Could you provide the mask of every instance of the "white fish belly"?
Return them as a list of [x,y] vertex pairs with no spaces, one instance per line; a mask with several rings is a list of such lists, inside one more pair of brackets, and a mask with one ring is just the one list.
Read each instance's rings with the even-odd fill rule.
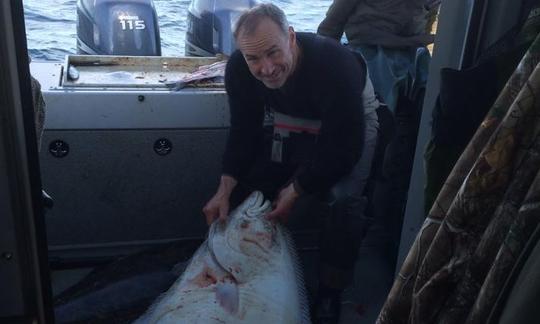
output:
[[145,315],[138,320],[136,324],[147,323],[199,323],[210,324],[214,323],[229,324],[299,324],[310,323],[309,314],[301,272],[292,242],[287,232],[279,225],[274,224],[265,219],[264,215],[270,210],[270,203],[264,200],[261,193],[254,193],[238,208],[232,212],[227,223],[212,225],[208,239],[195,254],[191,262],[182,276],[159,301],[155,303]]

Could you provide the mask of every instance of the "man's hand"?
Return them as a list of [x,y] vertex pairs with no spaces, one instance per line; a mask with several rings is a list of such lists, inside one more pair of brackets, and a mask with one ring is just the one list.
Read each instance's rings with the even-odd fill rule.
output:
[[232,176],[222,175],[221,177],[220,184],[216,193],[206,204],[203,208],[203,212],[206,218],[206,221],[208,225],[212,224],[218,218],[222,221],[226,220],[227,216],[229,212],[229,199],[232,191],[238,182]]
[[299,193],[296,192],[292,183],[281,190],[277,198],[273,203],[273,210],[265,216],[271,220],[275,221],[286,222],[294,204],[299,196]]

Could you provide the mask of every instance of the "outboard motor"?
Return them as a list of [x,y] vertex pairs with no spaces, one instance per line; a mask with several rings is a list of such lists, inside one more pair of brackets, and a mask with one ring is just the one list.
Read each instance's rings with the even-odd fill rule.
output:
[[185,56],[214,56],[218,53],[222,53],[229,56],[236,48],[232,33],[232,29],[236,20],[243,11],[257,5],[257,0],[193,0],[190,5],[188,11],[188,15],[185,51]]
[[156,11],[152,0],[78,0],[77,5],[77,50],[79,54],[106,55],[161,56],[161,51],[160,37]]

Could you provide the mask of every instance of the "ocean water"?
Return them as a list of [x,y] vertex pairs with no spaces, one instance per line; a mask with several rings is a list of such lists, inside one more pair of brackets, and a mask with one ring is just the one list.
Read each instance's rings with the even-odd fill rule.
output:
[[[28,49],[33,61],[58,61],[63,60],[66,54],[76,54],[76,0],[23,0],[24,7]],[[179,56],[184,54],[184,45],[187,11],[191,0],[154,0],[160,27],[162,56]],[[270,0],[284,10],[291,25],[298,31],[315,31],[333,0]]]

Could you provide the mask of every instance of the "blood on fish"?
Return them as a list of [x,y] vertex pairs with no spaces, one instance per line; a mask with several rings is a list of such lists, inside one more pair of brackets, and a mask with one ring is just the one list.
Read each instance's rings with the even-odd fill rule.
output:
[[205,287],[216,284],[217,280],[215,276],[214,276],[210,273],[210,269],[206,266],[205,266],[199,275],[195,276],[192,280],[193,283],[197,286],[202,288]]

